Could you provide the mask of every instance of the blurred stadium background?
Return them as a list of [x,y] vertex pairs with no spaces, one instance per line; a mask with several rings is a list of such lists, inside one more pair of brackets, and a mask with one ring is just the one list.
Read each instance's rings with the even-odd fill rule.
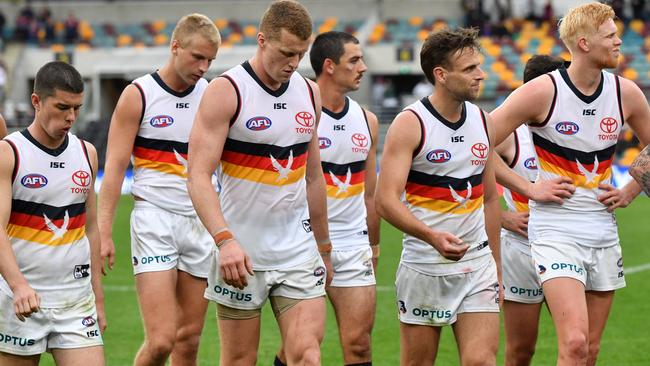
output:
[[[194,12],[202,13],[214,20],[222,34],[223,44],[207,76],[208,80],[254,55],[258,21],[269,0],[138,0],[75,1],[71,0],[30,1],[0,1],[0,109],[11,130],[23,129],[32,121],[33,112],[29,99],[36,70],[46,62],[57,59],[70,62],[80,71],[87,83],[84,104],[74,132],[97,145],[102,167],[110,118],[121,91],[132,79],[161,67],[167,59],[169,39],[176,21],[183,15]],[[483,69],[487,74],[478,103],[489,112],[521,83],[523,65],[532,54],[551,54],[571,59],[557,35],[557,21],[568,8],[587,1],[579,0],[301,0],[313,16],[315,34],[335,29],[352,33],[361,41],[369,69],[360,89],[352,96],[379,116],[383,136],[390,122],[403,106],[432,91],[424,81],[419,64],[419,47],[430,31],[444,27],[475,26],[480,28],[484,57]],[[650,256],[650,250],[642,245],[648,236],[647,219],[650,209],[650,200],[642,196],[631,209],[622,211],[619,218],[627,268],[636,268],[615,304],[614,314],[604,338],[601,365],[650,365],[650,356],[642,350],[650,339],[646,328],[650,325],[648,298],[650,272],[645,272]],[[129,365],[142,337],[128,256],[128,219],[130,200],[126,197],[120,206],[117,235],[120,256],[117,270],[106,279],[108,312],[110,327],[106,337],[109,365]],[[645,0],[613,0],[623,41],[621,63],[616,72],[635,81],[647,95],[650,91],[650,24]],[[398,328],[393,306],[394,271],[400,252],[399,232],[384,224],[384,251],[379,279],[379,300],[374,342],[377,365],[393,365],[398,363]],[[626,168],[639,151],[638,141],[629,130],[620,137],[614,176],[619,185],[627,181]],[[545,316],[535,363],[541,365],[554,363],[555,341],[549,318]],[[265,312],[265,331],[260,350],[260,364],[270,364],[279,339],[271,315]],[[214,317],[210,314],[201,348],[201,364],[215,364],[218,351]],[[341,364],[334,318],[330,316],[324,350],[324,365]],[[447,333],[438,364],[458,364],[457,356],[451,347],[452,337]],[[299,69],[305,76],[313,76],[307,55]]]

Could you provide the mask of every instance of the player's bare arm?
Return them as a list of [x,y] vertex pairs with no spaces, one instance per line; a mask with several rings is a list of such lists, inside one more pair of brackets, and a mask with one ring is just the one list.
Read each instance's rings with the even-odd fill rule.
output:
[[[497,154],[495,150],[490,151],[482,177],[482,181],[484,192],[484,214],[485,228],[488,238],[488,244],[490,248],[497,267],[497,276],[500,285],[502,282],[502,276],[500,254],[501,253],[500,246],[501,212],[499,197],[496,186],[495,165],[494,161],[503,161]],[[490,136],[494,133],[492,124],[489,116],[485,116],[488,123],[488,129]],[[503,296],[503,291],[499,291],[500,297],[500,302],[502,302]]]
[[[517,212],[506,210],[501,210],[501,226],[505,229],[519,234],[527,238],[527,229],[529,213],[527,212]],[[516,148],[515,133],[508,136],[502,143],[494,148],[496,155],[511,167],[515,157]],[[499,178],[497,176],[497,182],[499,182]]]
[[497,146],[503,142],[515,129],[524,123],[535,124],[542,123],[546,118],[553,104],[554,90],[553,82],[549,76],[542,76],[530,81],[513,91],[502,104],[489,114],[495,125],[494,134],[491,138],[493,146]]
[[647,195],[650,196],[650,144],[643,149],[635,159],[630,168],[630,173],[633,178],[639,183]]
[[[99,327],[102,332],[106,329],[107,323],[105,314],[104,295],[101,281],[102,277],[102,260],[100,252],[100,245],[99,230],[97,224],[97,210],[96,195],[94,189],[90,189],[86,201],[86,221],[85,230],[90,246],[91,272],[91,282],[94,294]],[[95,147],[90,143],[84,141],[88,154],[91,165],[92,173],[92,181],[90,187],[94,187],[94,183],[96,178],[98,163],[97,153]]]
[[30,286],[20,270],[10,242],[7,236],[6,230],[11,212],[12,200],[12,176],[15,163],[15,159],[12,149],[8,143],[4,141],[0,141],[0,224],[2,228],[0,231],[0,274],[7,282],[13,293],[13,297],[14,311],[19,320],[23,321],[33,313],[39,311],[40,301],[40,297]]
[[0,139],[5,138],[3,137],[7,136],[8,132],[6,125],[6,122],[3,116],[1,114],[0,116]]
[[[644,146],[650,144],[650,108],[643,93],[635,83],[625,78],[619,78],[621,87],[621,98],[623,111],[625,122],[630,126]],[[647,191],[646,187],[641,181],[641,186],[634,179],[623,187],[619,189],[607,184],[600,184],[599,188],[605,191],[598,196],[598,200],[608,207],[608,211],[614,211],[616,208],[628,206],[633,200],[640,193],[642,188]],[[634,174],[636,169],[631,169],[629,173]]]
[[421,140],[421,129],[417,117],[411,111],[404,111],[395,118],[386,136],[375,197],[376,209],[380,216],[402,231],[420,239],[430,244],[445,258],[453,260],[459,260],[463,257],[469,246],[451,233],[438,231],[429,227],[415,217],[400,199],[405,188],[413,156]]
[[[322,171],[319,146],[317,132],[318,125],[320,118],[322,107],[319,85],[309,80],[307,80],[313,90],[314,96],[316,119],[316,124],[312,138],[309,144],[306,171],[306,193],[312,230],[326,268],[326,286],[331,283],[333,272],[330,255],[331,249],[331,242],[329,238],[329,231],[327,217],[327,205],[326,186]],[[327,250],[323,251],[324,246]]]
[[[217,193],[214,189],[211,179],[213,173],[219,164],[228,133],[230,120],[235,115],[237,107],[237,92],[226,78],[215,78],[209,84],[204,93],[194,121],[189,140],[188,161],[188,191],[196,211],[204,226],[213,237],[220,231],[228,227],[222,213]],[[236,239],[224,243],[219,247],[220,270],[222,278],[228,284],[241,289],[247,286],[247,275],[253,275],[252,262]],[[232,233],[236,238],[237,233]]]
[[103,274],[107,273],[104,262],[107,260],[108,269],[112,269],[115,259],[115,247],[112,236],[114,218],[117,205],[120,198],[122,184],[124,179],[125,172],[128,166],[133,149],[135,138],[139,129],[143,109],[142,98],[140,92],[135,85],[131,84],[126,87],[119,98],[111,119],[108,137],[106,159],[103,179],[99,194],[98,219],[98,224],[101,247],[101,267]]
[[[492,143],[501,151],[500,145],[518,127],[528,120],[532,125],[544,122],[553,104],[554,88],[551,78],[543,75],[523,85],[512,93],[501,106],[490,113],[490,117],[494,126],[494,133],[491,137]],[[534,201],[562,203],[563,199],[571,196],[575,190],[572,180],[567,177],[560,177],[546,181],[539,181],[533,184],[524,179],[515,173],[500,159],[495,159],[495,171],[498,182],[514,191],[525,195]]]
[[368,121],[371,137],[373,142],[367,157],[365,170],[366,174],[364,190],[364,198],[366,207],[367,215],[366,221],[367,223],[369,240],[370,244],[373,248],[373,268],[376,272],[377,267],[380,239],[380,217],[376,210],[375,205],[374,194],[376,189],[377,177],[376,169],[377,161],[377,146],[379,143],[379,125],[378,120],[375,114],[369,111],[365,110]]

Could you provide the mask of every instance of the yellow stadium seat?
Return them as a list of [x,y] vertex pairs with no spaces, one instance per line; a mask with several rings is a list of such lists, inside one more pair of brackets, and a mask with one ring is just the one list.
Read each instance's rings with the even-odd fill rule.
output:
[[500,73],[506,70],[507,70],[507,66],[501,61],[497,61],[493,63],[491,67],[492,71],[496,73]]
[[166,45],[169,43],[169,39],[167,35],[163,34],[157,34],[153,39],[154,45],[161,46]]
[[214,22],[217,28],[221,30],[224,29],[228,28],[228,24],[229,24],[228,20],[223,18],[219,18],[214,21]]
[[636,20],[632,20],[629,24],[629,28],[633,31],[639,34],[643,31],[644,27],[644,22],[638,19],[634,19]]
[[52,44],[52,47],[51,45],[50,50],[54,53],[61,53],[65,51],[65,46],[62,44],[55,43],[57,44]]
[[243,32],[245,36],[250,38],[254,38],[257,36],[258,30],[256,26],[252,25],[248,25],[244,27]]
[[623,71],[622,76],[624,77],[631,80],[637,80],[638,76],[638,72],[635,69],[631,68],[627,68]]
[[625,166],[630,166],[634,160],[638,155],[640,152],[639,148],[634,147],[630,147],[623,152],[623,156],[622,157],[619,161],[619,163]]
[[236,44],[241,43],[241,42],[243,38],[241,33],[231,33],[229,37],[228,36],[229,41],[233,44]]
[[119,47],[129,46],[132,44],[132,40],[133,41],[131,36],[126,34],[122,34],[117,37],[116,44]]
[[525,65],[532,56],[532,54],[528,53],[522,53],[520,56],[520,62]]
[[80,43],[75,46],[75,51],[80,52],[86,52],[90,50],[91,48],[91,46],[89,44],[85,43]]
[[412,16],[409,20],[409,24],[412,26],[417,27],[421,26],[423,23],[423,18],[420,16]]
[[419,32],[418,30],[417,36],[418,40],[423,41],[425,41],[428,36],[430,33],[429,31],[425,30],[420,30]]
[[162,20],[155,20],[151,25],[152,29],[157,33],[159,33],[163,31],[165,29],[166,25],[166,21]]

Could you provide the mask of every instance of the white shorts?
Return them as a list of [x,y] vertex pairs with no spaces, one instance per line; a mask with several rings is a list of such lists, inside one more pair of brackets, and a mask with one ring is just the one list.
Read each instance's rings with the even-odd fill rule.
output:
[[619,244],[604,248],[596,248],[581,246],[575,243],[557,241],[539,240],[531,243],[532,255],[542,283],[551,279],[561,277],[573,278],[583,283],[587,291],[608,291],[625,287],[625,281],[621,248]]
[[97,323],[97,317],[94,299],[92,294],[73,306],[65,308],[41,308],[38,312],[33,314],[23,322],[16,317],[13,306],[13,299],[0,290],[0,352],[23,356],[37,355],[51,349],[67,349],[103,346],[102,336]]
[[499,287],[495,262],[491,255],[487,255],[485,263],[472,272],[439,276],[430,276],[417,271],[401,263],[398,268],[396,281],[398,314],[400,322],[410,324],[433,326],[440,326],[454,324],[459,313],[482,312],[499,312],[498,295]]
[[348,250],[333,250],[331,254],[331,260],[333,268],[333,279],[331,285],[333,287],[352,287],[371,286],[376,284],[372,263],[372,249],[368,246],[358,248],[351,248]]
[[201,278],[207,278],[209,272],[211,251],[214,246],[213,240],[197,216],[185,216],[169,212],[146,201],[135,201],[135,205],[131,215],[131,245],[132,261],[135,274],[146,272],[163,271],[175,268]]
[[248,286],[241,290],[226,284],[222,279],[219,269],[218,252],[216,248],[215,249],[207,287],[204,296],[208,299],[231,308],[243,310],[252,310],[261,309],[269,297],[278,296],[303,300],[315,298],[325,295],[325,283],[326,269],[319,254],[306,262],[291,268],[265,271],[254,271],[254,276],[248,276]]
[[540,280],[537,274],[535,265],[530,252],[530,246],[525,238],[519,238],[509,234],[501,235],[501,254],[502,276],[505,300],[512,301],[520,303],[535,304],[543,302],[544,298]]

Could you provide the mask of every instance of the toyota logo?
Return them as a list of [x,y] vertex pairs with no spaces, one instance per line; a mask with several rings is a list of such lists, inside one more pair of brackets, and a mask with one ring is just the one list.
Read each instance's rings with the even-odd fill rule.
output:
[[601,120],[600,125],[600,129],[605,133],[613,133],[617,130],[618,126],[618,123],[616,119],[610,117],[606,117]]
[[355,145],[362,148],[368,146],[368,139],[365,135],[358,133],[356,133],[352,135],[351,139],[354,145]]
[[91,181],[91,177],[89,173],[85,171],[81,170],[77,170],[79,171],[75,171],[72,175],[72,178],[73,182],[79,186],[84,187],[86,187],[90,185]]
[[308,112],[304,111],[300,112],[299,112],[295,115],[295,119],[297,123],[305,127],[313,127],[315,122],[312,114]]
[[488,151],[488,147],[486,144],[482,143],[476,143],[471,147],[471,151],[474,156],[481,159],[485,159],[487,156]]

